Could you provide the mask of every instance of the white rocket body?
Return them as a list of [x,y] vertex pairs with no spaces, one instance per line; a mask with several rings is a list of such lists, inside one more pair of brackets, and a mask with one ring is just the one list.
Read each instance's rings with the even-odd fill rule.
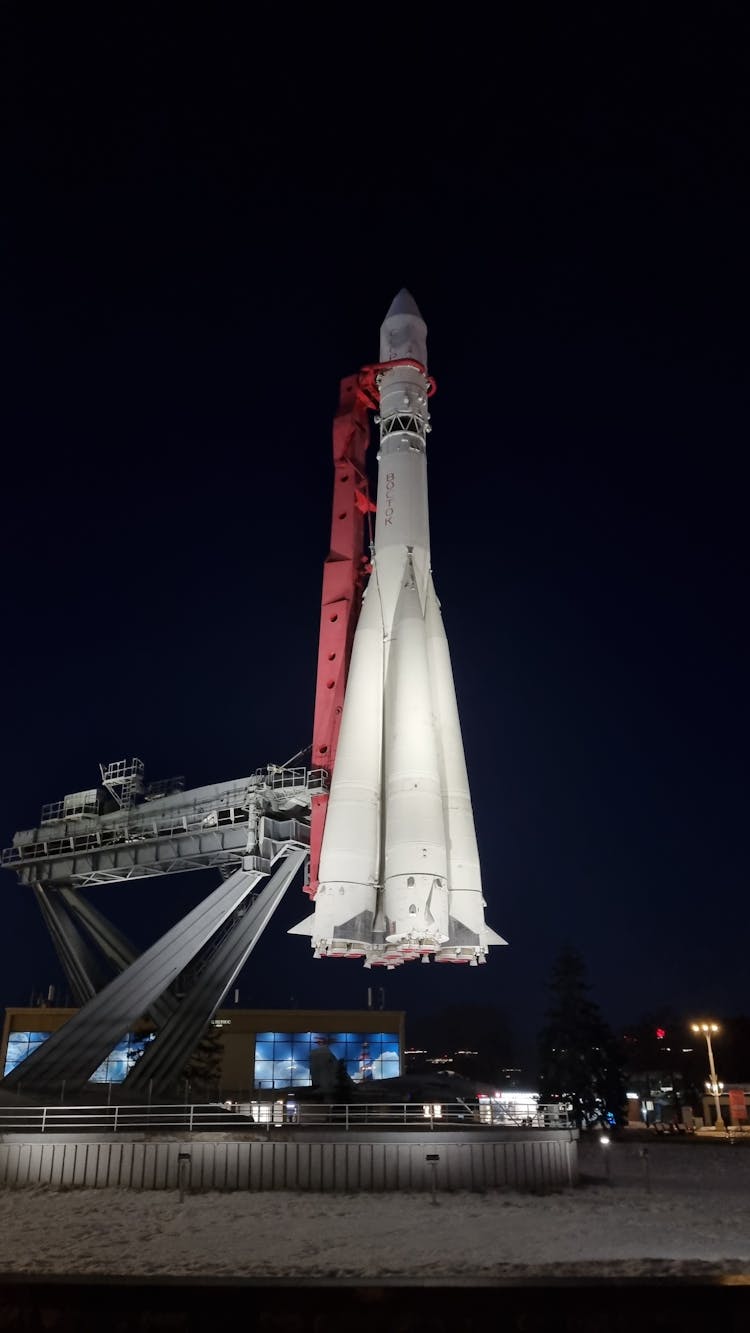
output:
[[475,964],[484,961],[489,945],[506,943],[486,926],[476,836],[449,650],[431,574],[425,438],[429,430],[425,324],[410,294],[403,289],[393,302],[381,330],[381,363],[405,361],[380,375],[380,439],[378,492],[372,569],[354,639],[322,845],[314,914],[291,932],[309,934],[317,956],[364,957],[367,965],[393,966],[418,958]]

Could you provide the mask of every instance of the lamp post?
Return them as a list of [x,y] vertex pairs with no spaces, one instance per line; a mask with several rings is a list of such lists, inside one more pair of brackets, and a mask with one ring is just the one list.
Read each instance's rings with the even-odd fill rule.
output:
[[721,1115],[720,1096],[720,1090],[721,1086],[717,1080],[712,1046],[711,1035],[719,1032],[718,1024],[711,1022],[691,1023],[692,1032],[705,1036],[707,1046],[710,1075],[710,1089],[715,1099],[716,1115],[715,1127],[717,1131],[724,1131],[725,1125]]

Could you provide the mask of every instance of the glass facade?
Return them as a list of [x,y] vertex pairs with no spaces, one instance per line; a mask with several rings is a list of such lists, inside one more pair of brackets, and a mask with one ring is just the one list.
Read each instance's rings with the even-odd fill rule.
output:
[[[256,1033],[253,1086],[258,1089],[267,1089],[311,1086],[310,1053],[325,1044],[336,1060],[342,1060],[350,1078],[356,1082],[395,1077],[400,1074],[400,1046],[398,1033],[389,1032],[290,1032],[273,1031]],[[152,1037],[128,1033],[94,1072],[89,1081],[101,1084],[122,1083]],[[37,1031],[10,1032],[3,1075],[7,1075],[43,1044],[52,1033]],[[248,1033],[248,1046],[253,1036]]]
[[22,1032],[13,1032],[9,1034],[3,1077],[9,1073],[30,1054],[41,1046],[51,1033],[45,1032],[26,1031]]
[[254,1088],[282,1088],[311,1085],[310,1064],[310,1053],[322,1039],[337,1059],[343,1059],[348,1074],[355,1082],[394,1077],[400,1074],[399,1036],[394,1033],[320,1033],[307,1031],[295,1033],[283,1032],[261,1032],[256,1035],[254,1077]]
[[[89,1081],[96,1083],[121,1083],[139,1058],[152,1036],[137,1036],[130,1032],[121,1040],[110,1054],[94,1072]],[[48,1032],[10,1032],[3,1075],[5,1076],[41,1045],[52,1034]]]
[[89,1082],[98,1083],[118,1083],[123,1082],[127,1074],[140,1057],[146,1047],[153,1038],[149,1035],[139,1037],[131,1033],[126,1035],[90,1077]]

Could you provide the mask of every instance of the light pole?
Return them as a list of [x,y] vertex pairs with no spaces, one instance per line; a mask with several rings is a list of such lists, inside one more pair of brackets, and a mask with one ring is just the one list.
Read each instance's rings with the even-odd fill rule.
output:
[[720,1096],[720,1086],[716,1076],[711,1038],[711,1034],[718,1034],[719,1028],[717,1024],[712,1022],[691,1023],[692,1032],[701,1034],[706,1038],[710,1075],[710,1089],[715,1099],[716,1115],[715,1127],[717,1131],[724,1131],[725,1125],[721,1115]]

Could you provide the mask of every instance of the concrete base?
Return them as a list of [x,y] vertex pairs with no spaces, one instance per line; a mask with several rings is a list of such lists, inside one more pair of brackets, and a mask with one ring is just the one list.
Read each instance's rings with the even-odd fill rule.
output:
[[192,1137],[139,1136],[4,1135],[0,1147],[0,1187],[21,1188],[43,1184],[55,1188],[92,1188],[183,1189],[193,1192],[221,1190],[408,1191],[512,1189],[538,1191],[574,1185],[578,1180],[578,1131],[569,1130],[488,1129],[477,1131],[450,1130],[419,1134],[395,1131],[299,1131],[278,1136],[204,1134]]

